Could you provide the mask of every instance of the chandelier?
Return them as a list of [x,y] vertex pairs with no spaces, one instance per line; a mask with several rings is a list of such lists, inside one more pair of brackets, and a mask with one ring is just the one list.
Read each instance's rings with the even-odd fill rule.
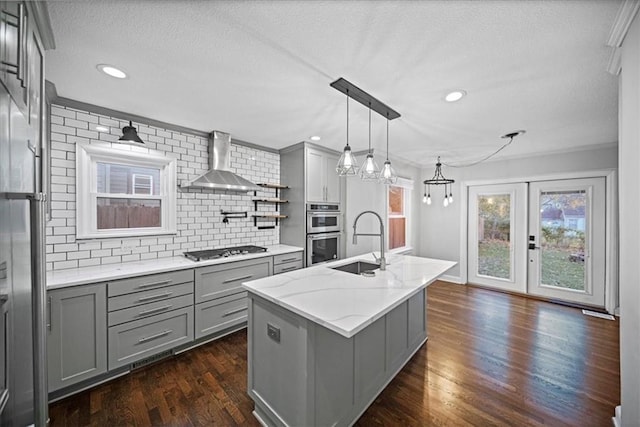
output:
[[[423,202],[430,206],[432,202],[431,200],[430,187],[433,185],[437,186],[444,185],[444,196],[443,205],[446,207],[453,202],[452,185],[456,180],[445,178],[441,171],[442,164],[438,155],[435,172],[433,177],[429,179],[423,181],[424,187],[424,191]],[[447,193],[447,185],[449,190]]]

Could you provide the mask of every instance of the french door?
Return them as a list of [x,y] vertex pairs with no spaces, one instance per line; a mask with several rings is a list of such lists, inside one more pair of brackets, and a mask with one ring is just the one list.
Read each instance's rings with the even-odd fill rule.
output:
[[469,233],[468,254],[469,263],[468,282],[518,292],[526,292],[526,261],[527,193],[527,184],[522,183],[469,187]]
[[605,306],[605,178],[587,178],[469,187],[468,281],[472,283],[577,303],[598,306]]

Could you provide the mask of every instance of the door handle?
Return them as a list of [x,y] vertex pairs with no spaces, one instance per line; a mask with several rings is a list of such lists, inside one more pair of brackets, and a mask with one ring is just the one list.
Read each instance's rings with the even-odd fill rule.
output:
[[533,243],[529,243],[528,245],[528,249],[531,250],[539,249],[541,248],[535,245],[537,244]]

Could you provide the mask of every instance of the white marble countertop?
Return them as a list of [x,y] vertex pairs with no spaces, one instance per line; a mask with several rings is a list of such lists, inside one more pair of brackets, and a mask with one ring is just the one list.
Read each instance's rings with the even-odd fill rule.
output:
[[292,312],[304,317],[348,338],[354,335],[430,284],[446,271],[455,266],[456,262],[402,255],[390,254],[386,271],[375,270],[375,277],[366,277],[332,269],[333,267],[350,263],[359,260],[374,262],[373,255],[363,255],[243,283],[245,289]]
[[300,251],[304,248],[286,245],[266,246],[267,251],[253,254],[240,255],[197,262],[190,260],[183,256],[179,256],[134,262],[120,263],[47,272],[47,282],[46,286],[48,290],[53,289],[125,278],[136,276],[180,270],[258,258]]

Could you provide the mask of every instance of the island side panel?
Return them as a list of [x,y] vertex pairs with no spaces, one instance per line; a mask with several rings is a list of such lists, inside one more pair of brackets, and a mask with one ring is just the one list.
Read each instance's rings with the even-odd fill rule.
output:
[[408,333],[409,349],[415,348],[421,344],[427,337],[426,296],[426,287],[408,300]]
[[306,320],[254,295],[249,292],[249,326],[248,361],[249,367],[248,392],[255,403],[255,411],[260,418],[269,425],[280,426],[307,425],[307,324]]
[[[271,426],[323,425],[348,426],[353,424],[423,344],[426,339],[426,290],[423,289],[351,338],[347,338],[318,324],[286,310],[249,292],[249,341],[248,345],[249,377],[248,382],[249,394],[255,402],[255,414],[265,424]],[[267,334],[268,325],[275,327],[279,333],[279,342]]]
[[312,380],[313,388],[313,396],[309,396],[314,404],[313,426],[333,426],[348,425],[351,420],[350,416],[354,403],[354,349],[355,337],[347,338],[315,323],[309,352],[315,355],[314,361],[309,365],[313,372]]

